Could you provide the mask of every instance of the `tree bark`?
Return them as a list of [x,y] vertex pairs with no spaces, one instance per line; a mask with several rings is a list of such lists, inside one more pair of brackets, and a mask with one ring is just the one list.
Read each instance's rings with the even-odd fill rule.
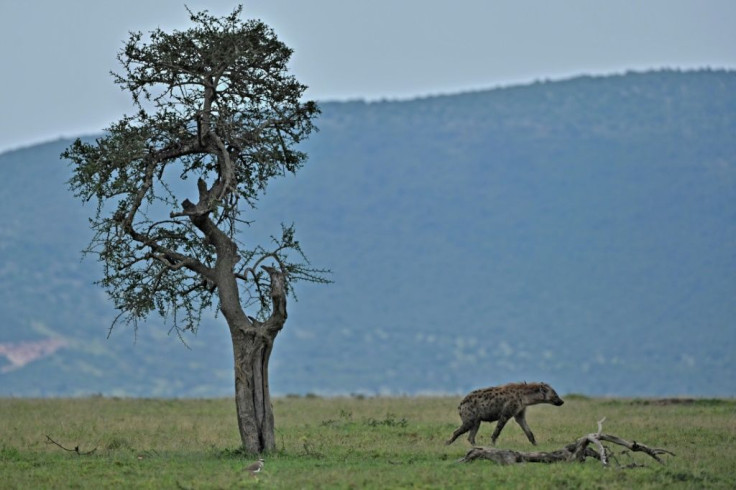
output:
[[243,448],[247,453],[258,454],[275,450],[274,419],[270,395],[268,372],[269,362],[275,338],[283,327],[286,319],[286,295],[283,272],[270,267],[264,267],[271,277],[272,315],[264,322],[248,319],[247,322],[229,322],[234,355],[235,397],[239,430]]
[[268,395],[268,388],[264,373],[267,367],[270,349],[266,349],[266,339],[257,334],[247,335],[238,329],[231,329],[234,356],[235,398],[239,430],[243,447],[246,452],[256,454],[274,449],[273,432],[273,416]]
[[268,368],[274,340],[283,327],[287,317],[286,308],[286,281],[284,273],[279,269],[267,266],[261,266],[270,276],[271,316],[263,323],[247,316],[240,302],[240,296],[234,266],[240,260],[235,242],[217,227],[209,217],[208,201],[221,180],[209,190],[201,179],[198,183],[200,197],[197,206],[187,200],[183,202],[184,211],[196,227],[201,230],[217,250],[217,259],[214,269],[209,274],[217,286],[221,310],[230,330],[233,349],[236,411],[243,450],[248,453],[257,454],[275,450],[274,420],[269,389]]

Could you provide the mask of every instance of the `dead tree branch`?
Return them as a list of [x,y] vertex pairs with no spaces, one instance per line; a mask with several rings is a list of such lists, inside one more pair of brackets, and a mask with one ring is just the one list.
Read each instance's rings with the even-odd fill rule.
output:
[[89,455],[95,452],[97,448],[95,448],[89,451],[80,451],[78,444],[74,449],[70,449],[65,447],[54,440],[48,435],[46,435],[47,440],[46,443],[49,444],[53,444],[64,450],[68,452],[73,452],[81,456]]
[[582,462],[589,458],[599,459],[603,465],[608,467],[612,451],[602,443],[605,442],[612,443],[623,447],[632,452],[643,452],[661,464],[664,464],[659,456],[663,454],[675,455],[671,451],[659,448],[653,448],[635,441],[631,442],[614,435],[602,433],[604,418],[598,422],[598,432],[586,435],[558,450],[550,452],[524,452],[488,447],[473,447],[459,462],[468,462],[478,459],[487,459],[503,465],[528,462],[545,463],[570,462]]

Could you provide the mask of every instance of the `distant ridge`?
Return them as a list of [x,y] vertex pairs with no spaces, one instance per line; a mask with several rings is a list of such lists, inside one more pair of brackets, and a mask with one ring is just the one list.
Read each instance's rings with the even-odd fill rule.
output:
[[[275,345],[270,386],[276,394],[461,393],[476,387],[526,379],[548,381],[562,394],[637,396],[736,396],[736,280],[736,137],[736,72],[723,70],[665,71],[593,76],[397,101],[323,103],[318,134],[304,145],[311,159],[300,173],[273,185],[261,201],[249,234],[263,238],[278,231],[280,221],[296,223],[298,237],[313,263],[333,269],[335,285],[298,288],[299,302],[290,304],[290,319]],[[60,140],[0,154],[0,206],[8,212],[0,236],[0,395],[31,396],[103,394],[138,396],[228,396],[233,388],[227,330],[218,318],[205,323],[186,349],[155,317],[136,334],[122,327],[106,338],[114,311],[93,281],[99,278],[99,265],[79,256],[89,237],[87,218],[94,210],[77,202],[64,186],[70,171],[58,155],[72,140]],[[64,347],[12,369],[4,346],[60,339]]]
[[480,85],[455,89],[432,91],[410,95],[393,96],[378,96],[367,98],[358,96],[335,99],[330,97],[317,101],[321,104],[362,103],[366,104],[397,103],[417,101],[463,95],[483,93],[494,91],[531,87],[547,84],[556,84],[582,80],[588,80],[613,79],[641,75],[646,76],[654,74],[666,74],[685,75],[697,73],[714,73],[727,75],[736,73],[734,69],[722,67],[703,66],[698,68],[676,68],[663,66],[658,68],[642,69],[632,69],[596,72],[585,72],[537,78],[530,78],[498,82],[485,85]]

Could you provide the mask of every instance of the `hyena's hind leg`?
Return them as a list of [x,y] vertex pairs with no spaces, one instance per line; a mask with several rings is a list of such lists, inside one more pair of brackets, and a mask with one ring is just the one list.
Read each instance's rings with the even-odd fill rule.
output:
[[462,425],[456,430],[454,432],[452,436],[445,444],[447,445],[451,444],[461,435],[469,431],[472,431],[470,435],[474,438],[476,432],[477,432],[480,421],[477,422],[473,420],[463,420]]
[[468,437],[468,441],[474,446],[476,445],[475,441],[475,437],[479,429],[481,424],[481,420],[477,419],[471,428]]

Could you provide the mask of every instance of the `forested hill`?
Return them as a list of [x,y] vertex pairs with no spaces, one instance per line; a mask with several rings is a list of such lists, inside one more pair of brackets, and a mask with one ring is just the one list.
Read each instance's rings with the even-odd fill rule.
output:
[[[736,72],[706,71],[666,71],[574,79],[403,101],[323,103],[318,132],[304,147],[311,157],[302,172],[271,185],[248,232],[255,238],[278,232],[280,222],[295,223],[298,237],[314,265],[333,269],[334,285],[298,287],[286,327],[277,340],[272,360],[271,387],[275,393],[383,393],[462,392],[476,387],[518,380],[545,380],[563,394],[736,396]],[[186,338],[189,350],[155,318],[135,333],[122,326],[105,339],[115,311],[92,281],[99,279],[100,265],[79,256],[89,237],[87,218],[95,210],[76,201],[63,184],[71,173],[58,155],[71,141],[60,141],[0,154],[0,205],[5,212],[0,238],[0,395],[124,394],[146,396],[227,396],[233,388],[227,331],[219,318],[203,324],[197,336]]]

